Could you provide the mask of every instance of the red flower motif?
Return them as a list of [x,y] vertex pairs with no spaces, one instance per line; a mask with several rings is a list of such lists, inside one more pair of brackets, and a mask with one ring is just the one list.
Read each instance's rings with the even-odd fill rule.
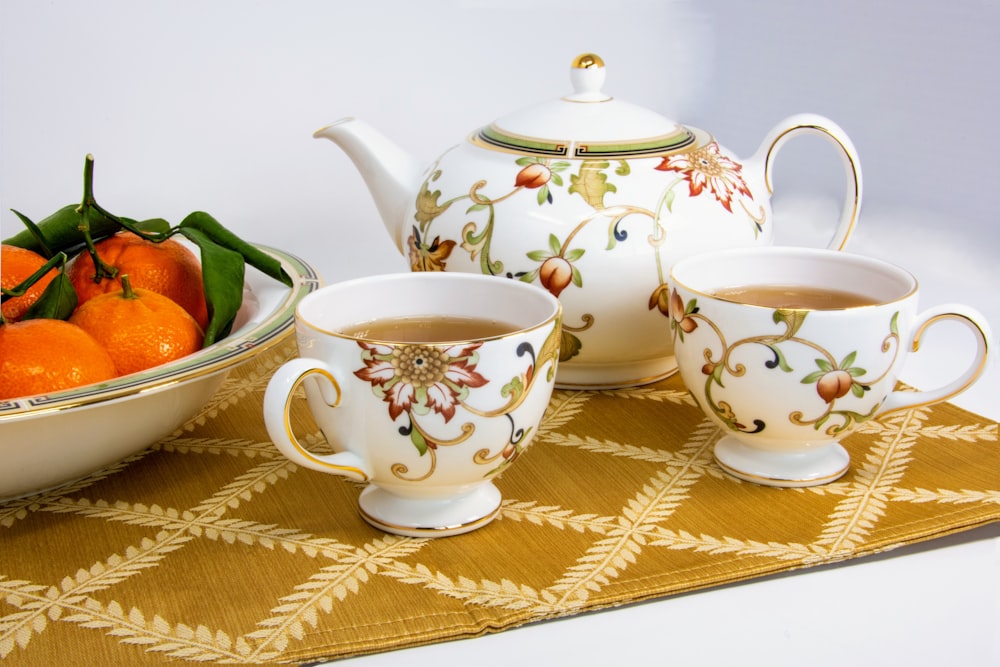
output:
[[432,412],[442,414],[446,423],[454,416],[456,407],[467,393],[468,388],[482,387],[489,381],[476,371],[480,342],[445,346],[410,344],[392,345],[359,341],[365,366],[354,373],[358,378],[371,383],[375,394],[389,404],[389,414],[394,420],[404,413],[426,414]]
[[720,153],[718,143],[712,142],[705,146],[691,151],[665,157],[655,169],[662,171],[673,171],[680,174],[689,182],[689,193],[691,197],[699,196],[706,187],[711,192],[727,211],[732,212],[731,204],[733,196],[738,193],[752,199],[752,195],[741,175],[742,166]]

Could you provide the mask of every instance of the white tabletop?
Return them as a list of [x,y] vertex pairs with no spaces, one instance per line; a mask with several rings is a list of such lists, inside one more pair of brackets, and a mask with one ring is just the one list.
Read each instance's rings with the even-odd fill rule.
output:
[[[37,219],[80,197],[84,155],[94,153],[98,200],[109,209],[134,218],[161,216],[176,222],[192,210],[206,210],[246,239],[296,253],[317,267],[327,281],[408,268],[385,233],[360,178],[339,148],[310,138],[313,130],[342,116],[358,115],[428,161],[472,130],[508,112],[567,93],[569,61],[580,52],[596,51],[608,65],[606,92],[707,130],[739,155],[749,155],[772,126],[791,113],[807,111],[829,115],[847,131],[858,148],[866,180],[862,219],[847,251],[875,255],[906,266],[921,279],[923,305],[959,301],[981,310],[1000,331],[996,182],[1000,181],[996,34],[1000,33],[1000,6],[986,2],[865,2],[625,0],[613,4],[590,1],[465,0],[395,1],[348,7],[321,0],[258,1],[96,0],[0,1],[0,238],[20,229],[10,207]],[[349,660],[352,665],[622,664],[630,660],[667,664],[825,664],[1000,665],[1000,523],[984,528],[872,557],[503,632],[499,634]],[[839,162],[826,144],[803,139],[784,148],[775,169],[774,219],[780,242],[822,245],[837,216],[843,181]],[[1000,371],[995,360],[980,383],[953,402],[1000,420]],[[947,377],[948,361],[932,352],[915,356],[903,379],[921,388]],[[961,331],[926,340],[927,351],[961,344]]]

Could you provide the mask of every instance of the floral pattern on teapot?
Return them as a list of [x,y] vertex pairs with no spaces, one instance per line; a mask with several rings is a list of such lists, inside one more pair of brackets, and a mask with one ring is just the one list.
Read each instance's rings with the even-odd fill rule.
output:
[[[635,215],[653,222],[646,241],[653,249],[650,271],[655,273],[655,288],[650,295],[648,307],[668,316],[667,267],[659,251],[668,237],[661,220],[672,213],[678,190],[686,184],[688,197],[712,197],[737,223],[741,218],[751,225],[755,239],[765,227],[767,210],[755,202],[753,193],[743,177],[741,165],[723,154],[715,141],[662,155],[659,160],[591,159],[571,161],[539,156],[523,156],[512,160],[510,184],[500,191],[491,191],[488,180],[476,180],[468,190],[441,201],[443,192],[431,188],[443,176],[438,160],[421,186],[415,204],[414,224],[406,243],[412,271],[445,271],[450,257],[459,248],[486,274],[505,276],[531,283],[536,282],[558,298],[567,288],[583,288],[585,276],[577,264],[589,249],[573,245],[579,231],[598,220],[609,219],[606,251],[612,251],[631,237],[624,223]],[[548,236],[548,247],[526,251],[527,268],[509,269],[521,258],[500,258],[493,256],[492,247],[498,208],[522,190],[535,190],[537,207],[552,206],[558,197],[580,196],[592,212],[578,220],[562,238],[553,233]],[[632,203],[607,201],[619,191],[617,184],[631,176],[636,164],[647,170],[652,163],[652,169],[675,177],[664,184],[654,209]],[[459,239],[445,238],[434,229],[434,221],[452,206],[463,201],[469,202],[464,214],[469,217]],[[594,325],[594,315],[585,312],[580,323],[564,323],[560,359],[564,362],[579,354],[583,344],[577,335]]]
[[313,136],[335,141],[358,167],[392,240],[416,271],[458,271],[500,276],[536,284],[559,296],[565,312],[559,388],[598,389],[645,385],[677,371],[667,320],[666,276],[675,261],[705,250],[772,244],[774,238],[770,207],[773,158],[788,139],[805,134],[819,135],[838,147],[849,178],[839,223],[828,247],[841,249],[854,228],[861,202],[862,188],[859,160],[849,137],[829,119],[812,113],[787,116],[767,133],[756,151],[742,160],[717,143],[712,135],[611,95],[604,90],[606,71],[601,56],[589,52],[574,58],[569,69],[570,93],[513,111],[473,131],[430,164],[406,151],[360,119],[345,117],[316,131]]

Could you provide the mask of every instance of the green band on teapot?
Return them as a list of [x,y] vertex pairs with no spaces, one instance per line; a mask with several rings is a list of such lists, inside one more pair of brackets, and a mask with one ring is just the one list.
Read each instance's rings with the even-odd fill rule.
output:
[[503,131],[495,125],[488,125],[478,130],[469,137],[470,142],[480,147],[545,157],[569,157],[583,159],[592,157],[611,158],[645,157],[670,154],[696,145],[698,141],[697,133],[681,125],[675,133],[628,142],[582,142],[547,140],[520,136]]

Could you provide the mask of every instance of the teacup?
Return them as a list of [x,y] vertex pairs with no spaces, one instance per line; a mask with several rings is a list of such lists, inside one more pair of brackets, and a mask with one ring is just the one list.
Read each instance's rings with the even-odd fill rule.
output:
[[[491,480],[509,467],[529,446],[538,429],[552,392],[558,357],[562,313],[558,300],[542,289],[520,281],[463,273],[425,273],[373,276],[329,285],[303,298],[297,307],[295,325],[299,356],[282,365],[270,381],[264,397],[264,416],[270,438],[285,456],[301,466],[367,483],[359,498],[361,516],[370,524],[387,532],[410,536],[441,536],[465,533],[489,523],[498,513],[502,496]],[[335,453],[310,452],[294,435],[290,415],[294,392],[302,384],[310,411]]]
[[[986,366],[991,338],[984,316],[968,306],[949,304],[918,312],[918,283],[908,271],[877,259],[835,251],[784,247],[709,252],[679,261],[671,271],[670,319],[677,361],[684,383],[705,413],[725,431],[713,449],[717,463],[731,475],[760,484],[785,487],[803,487],[832,482],[849,468],[849,455],[839,442],[868,420],[890,412],[945,401],[973,385]],[[943,320],[954,320],[968,327],[974,334],[975,350],[971,363],[952,381],[932,391],[906,391],[897,388],[897,380],[909,352],[915,352],[926,329]],[[962,357],[954,348],[930,353]]]

